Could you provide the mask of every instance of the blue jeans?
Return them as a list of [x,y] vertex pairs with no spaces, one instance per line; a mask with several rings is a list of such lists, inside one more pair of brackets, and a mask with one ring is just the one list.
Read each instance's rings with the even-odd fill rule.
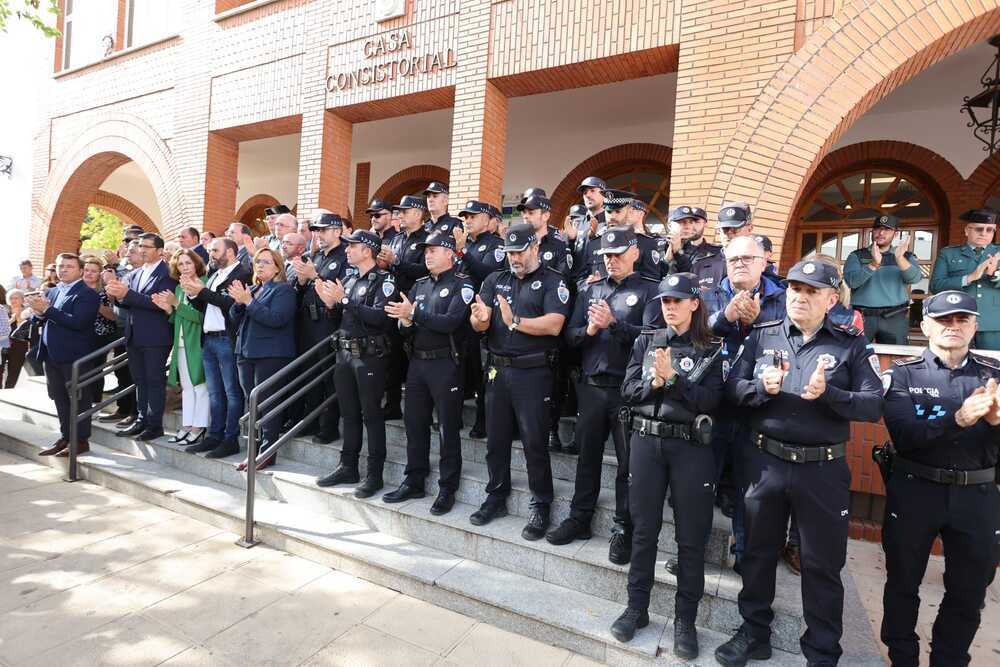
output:
[[224,441],[236,440],[239,435],[239,420],[243,413],[244,399],[238,375],[236,360],[232,343],[228,336],[207,336],[203,336],[202,349],[204,370],[209,393],[210,415],[209,437]]

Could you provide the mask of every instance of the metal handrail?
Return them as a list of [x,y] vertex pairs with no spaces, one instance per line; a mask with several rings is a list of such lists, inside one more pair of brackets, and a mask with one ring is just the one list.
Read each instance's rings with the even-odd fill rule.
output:
[[[68,451],[69,455],[67,481],[72,482],[78,481],[77,449],[79,422],[90,417],[105,407],[136,390],[135,383],[126,388],[121,388],[113,395],[100,401],[84,412],[79,414],[79,403],[82,391],[128,363],[128,355],[127,351],[108,360],[106,356],[108,352],[125,344],[125,338],[122,337],[74,361],[72,365],[71,376],[66,384],[70,402],[70,415]],[[106,359],[101,365],[86,371],[81,375],[81,368],[95,359],[99,359],[103,355]]]
[[[328,361],[335,358],[336,351],[324,356],[305,372],[286,382],[289,376],[297,371],[318,352],[331,346],[337,335],[333,333],[302,354],[291,363],[251,390],[248,400],[248,411],[241,420],[247,423],[247,470],[245,524],[244,536],[235,543],[241,547],[250,548],[259,543],[254,536],[254,515],[256,465],[276,453],[277,449],[292,439],[309,423],[318,417],[337,396],[331,395],[267,448],[264,452],[259,452],[258,431],[259,426],[277,417],[287,407],[299,399],[334,372],[336,364],[332,364],[307,382],[306,380],[315,368],[321,368]],[[280,383],[284,383],[262,402],[261,395]]]

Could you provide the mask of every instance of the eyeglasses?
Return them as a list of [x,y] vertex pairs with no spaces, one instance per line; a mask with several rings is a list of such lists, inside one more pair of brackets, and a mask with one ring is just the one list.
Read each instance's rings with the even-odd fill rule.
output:
[[988,234],[992,235],[996,230],[995,226],[971,226],[971,224],[968,228],[970,232],[981,234]]
[[381,211],[383,212],[375,213],[371,214],[370,217],[372,219],[376,219],[382,217],[386,215],[390,215],[390,212],[386,211]]
[[258,266],[266,266],[270,265],[272,266],[276,264],[272,260],[268,259],[261,258],[254,261],[254,264]]
[[740,264],[745,265],[750,265],[757,259],[762,259],[764,256],[750,255],[744,255],[740,256],[726,257],[726,263],[731,266],[735,266]]

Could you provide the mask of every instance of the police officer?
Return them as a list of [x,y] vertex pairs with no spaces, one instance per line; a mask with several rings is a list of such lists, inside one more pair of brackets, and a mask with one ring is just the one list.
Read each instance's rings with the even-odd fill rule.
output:
[[789,273],[785,319],[755,325],[736,361],[727,386],[729,396],[738,406],[754,408],[748,412],[752,446],[746,450],[746,545],[742,563],[743,588],[738,597],[743,623],[735,635],[715,651],[717,661],[725,666],[744,665],[748,659],[768,659],[771,654],[770,639],[776,568],[791,510],[797,517],[801,540],[803,605],[807,628],[800,641],[803,654],[810,665],[835,665],[841,654],[843,599],[841,572],[846,560],[850,496],[850,471],[844,456],[852,421],[876,422],[882,415],[882,390],[878,360],[860,330],[836,327],[826,315],[836,302],[840,278],[836,266],[808,259],[794,265]]
[[753,234],[753,238],[760,244],[764,251],[765,262],[764,277],[765,277],[780,285],[784,282],[785,278],[779,275],[777,272],[776,264],[772,261],[773,253],[773,244],[768,236],[760,234]]
[[609,189],[604,191],[604,207],[609,225],[627,225],[634,228],[640,255],[636,270],[643,275],[658,281],[666,271],[666,239],[648,235],[643,222],[647,208],[645,203],[640,200],[636,194],[623,190]]
[[669,486],[672,498],[679,563],[675,601],[674,654],[685,659],[694,659],[700,651],[694,623],[704,588],[705,547],[712,524],[715,470],[714,456],[709,444],[710,416],[722,397],[721,341],[712,338],[695,275],[688,273],[670,275],[660,283],[657,296],[666,328],[645,331],[634,344],[622,389],[625,400],[631,405],[630,504],[634,526],[634,555],[629,572],[627,610],[612,624],[611,633],[620,641],[629,642],[637,629],[648,625],[648,609],[664,503]]
[[264,210],[264,220],[270,233],[262,237],[269,248],[277,252],[280,252],[282,236],[277,229],[277,219],[282,215],[287,214],[291,214],[289,207],[283,204],[279,204]]
[[433,181],[423,191],[426,201],[429,218],[425,224],[425,229],[429,235],[433,230],[451,234],[455,227],[462,227],[462,221],[448,213],[449,195],[448,187],[441,182]]
[[[718,214],[718,227],[721,231],[725,239],[724,246],[732,239],[739,236],[752,235],[753,230],[751,209],[749,205],[744,203],[724,203]],[[719,251],[707,255],[694,262],[691,269],[699,278],[699,283],[703,289],[709,289],[717,285],[726,274],[724,251]]]
[[[388,246],[393,238],[399,233],[393,225],[392,216],[392,206],[386,201],[381,199],[375,198],[371,202],[365,212],[369,217],[371,230],[379,236],[384,246]],[[381,267],[380,268],[387,269],[388,267]]]
[[998,213],[990,209],[977,209],[965,212],[960,217],[965,223],[966,244],[942,248],[935,263],[929,286],[931,291],[962,290],[976,298],[979,315],[978,328],[973,347],[988,350],[1000,350],[1000,273],[997,269],[1000,262],[1000,247],[993,242],[997,227]]
[[[581,224],[588,223],[582,231],[578,232],[575,240],[571,240],[574,270],[570,273],[572,280],[582,288],[587,278],[595,276],[593,280],[606,276],[603,259],[599,252],[601,248],[600,236],[606,225],[602,225],[598,232],[598,219],[590,218],[586,207],[581,204],[576,204],[571,207],[564,225],[565,230],[574,230]],[[573,232],[567,231],[567,236]]]
[[549,221],[551,214],[551,201],[543,194],[530,194],[516,207],[522,216],[522,221],[531,225],[535,233],[539,250],[539,258],[543,266],[553,268],[565,276],[572,269],[573,259],[568,246],[560,231],[550,225]]
[[526,460],[529,486],[532,494],[530,516],[521,536],[528,540],[541,539],[548,528],[553,489],[550,460],[545,435],[550,423],[553,375],[560,334],[570,309],[570,293],[564,278],[559,272],[542,265],[539,259],[539,245],[531,224],[514,224],[508,229],[504,246],[510,268],[487,276],[473,306],[470,320],[474,331],[487,332],[489,354],[486,374],[487,444],[487,464],[489,471],[488,498],[469,520],[475,525],[482,525],[507,514],[506,499],[510,492],[510,462],[514,420],[518,424]]
[[[462,218],[466,234],[460,229],[454,230],[457,252],[462,254],[461,264],[462,270],[472,282],[477,294],[486,276],[506,266],[506,255],[503,249],[503,241],[496,233],[496,226],[503,216],[497,207],[482,201],[470,200],[458,214]],[[465,363],[465,396],[470,399],[474,393],[476,401],[476,418],[468,436],[476,438],[486,438],[484,373],[481,352],[482,335],[475,334],[467,337]]]
[[704,257],[714,254],[718,254],[721,250],[721,246],[709,243],[704,236],[704,230],[707,223],[707,214],[703,208],[686,205],[681,205],[671,211],[668,218],[668,229],[669,259],[676,272],[689,272],[696,261]]
[[924,300],[921,328],[930,345],[920,356],[896,360],[886,378],[890,382],[885,401],[885,421],[896,450],[886,488],[886,506],[882,537],[887,569],[881,637],[894,667],[917,667],[920,663],[919,639],[915,631],[920,601],[919,590],[934,539],[940,536],[944,545],[946,571],[944,579],[945,591],[932,631],[930,665],[969,665],[968,649],[978,629],[987,586],[995,572],[998,555],[997,536],[1000,532],[1000,492],[995,484],[1000,422],[1000,361],[968,352],[976,331],[977,303],[972,295],[958,291],[945,291]]
[[[324,213],[311,223],[309,229],[314,232],[317,248],[311,255],[293,259],[292,263],[297,282],[295,286],[299,296],[299,349],[300,355],[331,335],[339,328],[342,312],[340,307],[328,308],[315,291],[316,280],[343,281],[349,268],[344,245],[341,241],[344,220],[337,214]],[[301,435],[314,434],[313,443],[326,444],[339,438],[340,411],[337,402],[332,402],[327,410],[321,413],[317,423],[309,426]],[[304,396],[302,412],[307,415],[335,391],[333,378],[328,376],[326,380]]]
[[577,296],[572,315],[564,335],[569,346],[581,351],[582,367],[577,381],[578,413],[575,429],[575,441],[580,449],[570,516],[545,537],[550,543],[560,545],[591,537],[591,523],[598,499],[605,444],[610,433],[613,439],[618,466],[615,488],[616,510],[608,560],[619,565],[627,564],[631,556],[631,525],[628,507],[628,445],[619,414],[623,401],[620,391],[632,345],[642,329],[644,310],[655,298],[658,283],[634,271],[639,254],[635,233],[630,227],[608,227],[601,237],[601,255],[606,263],[608,277],[588,285]]
[[852,291],[851,305],[863,314],[865,335],[873,342],[888,344],[905,345],[908,339],[909,321],[909,287],[923,278],[917,258],[909,249],[909,239],[904,235],[893,249],[892,244],[899,227],[899,219],[891,215],[882,215],[875,218],[872,229],[872,242],[870,246],[855,250],[848,257],[844,266],[844,281]]
[[435,410],[438,417],[440,440],[440,464],[439,493],[430,510],[435,515],[445,514],[453,508],[461,471],[461,439],[460,432],[463,395],[462,359],[471,303],[475,294],[472,282],[455,270],[455,239],[449,234],[436,230],[421,244],[430,275],[417,281],[400,303],[388,303],[385,308],[389,316],[397,320],[405,336],[410,360],[407,378],[404,419],[407,438],[407,463],[403,482],[397,489],[382,496],[386,503],[396,503],[424,496],[426,478],[430,471],[430,432]]
[[368,464],[366,479],[354,492],[358,498],[368,498],[383,487],[382,475],[386,453],[385,423],[381,403],[385,385],[388,344],[387,332],[396,325],[386,312],[385,305],[398,300],[398,291],[392,275],[377,268],[375,258],[379,253],[381,242],[377,235],[367,230],[356,230],[345,240],[348,245],[347,258],[352,269],[347,275],[346,282],[317,280],[315,287],[317,294],[330,309],[339,304],[343,312],[337,347],[337,364],[334,376],[337,397],[344,420],[340,466],[330,474],[317,480],[320,487],[359,482],[358,462],[363,440],[362,422],[368,443]]
[[[603,206],[603,191],[608,187],[604,180],[595,176],[587,176],[577,188],[583,203],[571,207],[569,216],[572,224],[567,223],[564,227],[564,231],[574,256],[575,277],[589,275],[589,271],[585,272],[583,265],[588,257],[585,253],[588,241],[598,236],[607,224]],[[592,250],[600,250],[599,241]],[[602,264],[598,256],[595,264]]]

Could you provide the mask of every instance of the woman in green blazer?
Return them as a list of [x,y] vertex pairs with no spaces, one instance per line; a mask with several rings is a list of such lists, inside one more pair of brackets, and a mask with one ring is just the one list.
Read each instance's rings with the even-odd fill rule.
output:
[[[182,426],[168,442],[178,444],[195,445],[202,440],[209,424],[210,414],[210,405],[202,358],[201,340],[204,314],[191,303],[179,285],[173,293],[166,291],[153,295],[153,301],[169,315],[174,327],[173,350],[171,355],[168,384],[176,387],[179,383],[182,390]],[[171,278],[179,281],[181,277],[195,277],[206,283],[206,267],[200,256],[190,249],[179,249],[171,258],[169,263]]]

